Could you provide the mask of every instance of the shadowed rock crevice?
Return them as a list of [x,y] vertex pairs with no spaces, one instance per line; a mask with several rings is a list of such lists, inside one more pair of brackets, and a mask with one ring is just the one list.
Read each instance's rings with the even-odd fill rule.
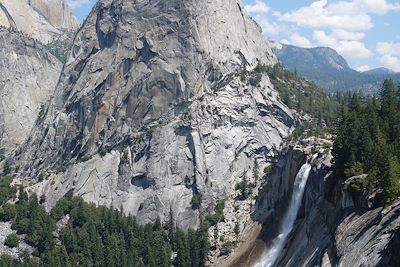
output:
[[146,175],[147,174],[137,174],[133,176],[131,180],[131,184],[135,186],[140,187],[144,189],[146,189],[150,187],[155,185],[155,181],[153,180],[149,180]]

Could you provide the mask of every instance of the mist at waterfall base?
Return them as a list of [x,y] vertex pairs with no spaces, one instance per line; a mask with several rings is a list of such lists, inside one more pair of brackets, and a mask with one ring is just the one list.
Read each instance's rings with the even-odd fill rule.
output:
[[[293,188],[293,192],[290,203],[289,207],[284,216],[279,230],[279,235],[273,240],[271,245],[269,249],[261,258],[255,265],[254,267],[271,267],[275,262],[279,256],[285,244],[286,240],[288,236],[292,230],[301,204],[306,185],[311,169],[311,164],[307,162],[301,168],[297,174],[295,180]],[[312,158],[311,163],[312,161],[315,157]]]

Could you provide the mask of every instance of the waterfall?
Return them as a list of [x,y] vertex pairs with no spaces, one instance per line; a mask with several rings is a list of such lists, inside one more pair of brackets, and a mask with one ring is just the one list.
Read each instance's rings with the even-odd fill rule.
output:
[[[288,236],[292,230],[301,204],[306,185],[311,169],[311,164],[307,162],[301,168],[297,174],[295,180],[293,188],[293,192],[288,210],[285,214],[279,229],[279,235],[273,240],[270,248],[265,253],[261,258],[255,265],[255,267],[271,267],[275,262],[279,256],[285,244],[286,240]],[[316,155],[314,155],[311,162],[315,159]]]

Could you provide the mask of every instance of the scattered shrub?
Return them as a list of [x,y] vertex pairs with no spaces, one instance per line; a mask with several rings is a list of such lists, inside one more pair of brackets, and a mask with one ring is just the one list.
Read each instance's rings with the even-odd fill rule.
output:
[[197,194],[196,194],[192,197],[191,201],[192,209],[196,209],[200,208],[200,206],[202,202],[202,200],[201,195]]
[[1,209],[0,207],[0,221],[9,221],[15,218],[17,214],[17,209],[15,205],[9,203],[5,203]]
[[15,233],[11,233],[13,234],[8,235],[5,240],[4,244],[9,247],[12,248],[17,247],[19,243],[19,239],[17,235]]
[[235,242],[230,241],[226,241],[225,244],[224,242],[221,248],[220,253],[221,256],[225,255],[229,255],[232,251],[235,246]]
[[242,180],[243,181],[238,182],[235,187],[235,191],[236,190],[240,191],[240,199],[243,200],[247,199],[249,196],[249,191],[247,181],[244,177]]

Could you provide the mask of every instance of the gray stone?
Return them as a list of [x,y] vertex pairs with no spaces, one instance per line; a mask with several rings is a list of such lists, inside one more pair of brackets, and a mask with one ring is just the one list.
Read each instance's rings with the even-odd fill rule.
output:
[[61,71],[62,66],[60,62],[45,49],[42,45],[30,38],[18,33],[12,32],[0,27],[0,153],[4,156],[6,156],[24,142],[40,113],[43,115],[43,111],[42,107],[50,98],[53,93]]
[[[366,175],[352,177],[343,183],[331,172],[330,153],[320,153],[318,157],[314,160],[301,208],[295,225],[280,256],[274,266],[387,266],[397,266],[399,260],[396,257],[399,242],[400,226],[400,201],[383,210],[382,208],[370,209],[365,204],[367,200],[361,201],[362,194],[351,194],[346,190],[346,185],[359,179],[367,179]],[[266,185],[259,197],[257,207],[262,208],[267,217],[261,217],[264,221],[264,231],[273,231],[273,223],[279,224],[279,217],[282,213],[278,208],[286,202],[285,194],[281,193],[275,202],[280,203],[273,205],[279,212],[265,212],[265,200],[268,195],[274,195],[282,186],[282,178],[291,180],[291,177],[273,174],[270,179],[270,185]],[[293,152],[288,151],[287,156],[288,164],[286,168],[290,168],[293,158]]]
[[274,166],[270,175],[268,175],[264,187],[260,190],[256,205],[255,211],[252,215],[254,220],[264,222],[270,218],[275,217],[279,217],[278,214],[282,214],[286,208],[292,192],[292,187],[297,173],[301,167],[306,161],[307,157],[303,150],[298,147],[289,147],[286,151],[282,151],[279,160]]
[[79,22],[73,15],[64,0],[2,0],[0,4],[0,25],[24,33],[33,38],[45,44],[49,43],[63,33],[63,31],[76,30],[79,26]]
[[9,222],[0,222],[0,255],[8,255],[14,258],[18,258],[21,252],[26,251],[29,253],[32,253],[34,249],[23,241],[21,240],[25,237],[22,235],[18,236],[21,241],[19,243],[17,247],[11,248],[5,245],[4,243],[8,235],[9,235],[16,232],[11,229],[11,223]]
[[[51,206],[69,190],[91,202],[115,207],[137,216],[139,222],[153,222],[158,215],[164,221],[172,209],[179,225],[184,228],[198,225],[200,215],[212,211],[217,199],[227,199],[234,190],[234,186],[244,172],[251,174],[255,158],[262,169],[268,165],[271,157],[279,149],[283,139],[290,134],[296,121],[290,110],[283,104],[266,75],[254,86],[240,76],[245,69],[252,70],[259,64],[276,64],[276,59],[261,35],[260,27],[248,17],[241,3],[234,0],[224,1],[194,1],[104,0],[98,2],[78,33],[70,56],[61,76],[53,101],[46,109],[44,117],[33,130],[31,137],[16,160],[22,174],[34,178],[41,174],[50,173],[49,180],[35,187],[47,196],[47,206]],[[202,196],[201,210],[192,210],[190,202],[195,193]]]

